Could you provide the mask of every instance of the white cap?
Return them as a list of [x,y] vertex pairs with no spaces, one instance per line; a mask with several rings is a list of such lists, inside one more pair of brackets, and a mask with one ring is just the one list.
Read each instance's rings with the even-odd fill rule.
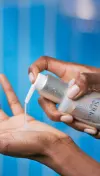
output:
[[40,73],[39,73],[36,80],[34,84],[35,84],[35,88],[40,91],[43,87],[45,84],[47,80],[47,76]]
[[43,87],[44,86],[46,81],[47,81],[47,76],[43,75],[44,74],[39,73],[36,80],[34,84],[32,84],[30,89],[26,97],[25,102],[26,103],[28,103],[30,100],[33,94],[36,89],[40,91]]

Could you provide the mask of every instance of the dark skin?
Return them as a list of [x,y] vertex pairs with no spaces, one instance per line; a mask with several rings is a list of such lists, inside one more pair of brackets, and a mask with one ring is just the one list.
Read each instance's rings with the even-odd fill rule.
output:
[[40,162],[46,165],[54,170],[58,173],[63,176],[90,176],[88,175],[95,176],[93,175],[98,176],[100,175],[100,167],[99,163],[98,163],[88,156],[83,152],[78,147],[69,136],[47,125],[36,120],[28,115],[27,116],[27,128],[24,127],[24,111],[10,84],[7,79],[4,75],[0,75],[0,82],[6,94],[9,104],[14,116],[10,118],[1,108],[0,111],[0,153],[6,155],[12,156],[15,157],[26,158]]
[[[29,74],[32,73],[34,79],[30,80],[34,83],[39,72],[46,70],[47,70],[55,74],[63,80],[63,81],[68,82],[74,78],[75,80],[73,85],[72,86],[76,85],[75,84],[79,86],[80,90],[79,90],[78,94],[74,95],[76,96],[71,98],[75,100],[84,94],[88,93],[88,91],[90,87],[95,87],[92,85],[97,84],[96,89],[98,86],[97,92],[100,92],[100,84],[98,84],[97,86],[98,81],[100,83],[99,74],[100,76],[100,69],[93,67],[71,63],[60,61],[50,57],[44,56],[42,57],[41,57],[32,64],[29,69]],[[56,109],[56,105],[52,102],[42,97],[40,97],[39,100],[39,102],[41,106],[49,118],[54,121],[61,121],[61,116],[62,118],[63,114],[57,111],[59,110]],[[87,129],[91,129],[94,130],[95,133],[94,134],[90,133],[93,137],[100,138],[100,132],[97,132],[97,129],[86,124],[80,122],[76,120],[72,117],[72,119],[67,121],[67,120],[63,122],[77,130],[84,132],[86,128]],[[91,89],[91,92],[95,90]],[[67,114],[66,115],[67,117]]]

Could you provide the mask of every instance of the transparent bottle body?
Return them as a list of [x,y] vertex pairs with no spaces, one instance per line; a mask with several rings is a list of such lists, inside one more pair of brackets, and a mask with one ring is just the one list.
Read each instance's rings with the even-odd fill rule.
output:
[[62,80],[51,75],[47,75],[47,80],[44,85],[42,89],[40,91],[39,89],[39,94],[48,99],[54,102],[55,103],[60,103],[62,100],[68,88],[68,84],[62,81]]
[[[99,129],[100,129],[100,94],[98,93],[92,93],[87,95],[86,95],[76,101],[68,100],[66,104],[65,105],[65,109],[61,112],[68,113],[69,113],[73,115],[75,119],[79,120],[79,121],[83,122],[92,126],[94,126]],[[68,87],[68,83],[63,82],[62,80],[57,78],[50,75],[47,75],[47,80],[42,89],[40,91],[39,89],[39,94],[48,99],[52,101],[61,105],[61,104],[63,101],[63,99],[67,99],[66,95],[67,93]]]
[[73,108],[71,113],[75,119],[79,120],[80,121],[95,127],[100,130],[100,94],[98,93],[93,92],[93,93],[86,95],[78,100],[77,101],[73,101],[72,104],[73,104],[72,106]]

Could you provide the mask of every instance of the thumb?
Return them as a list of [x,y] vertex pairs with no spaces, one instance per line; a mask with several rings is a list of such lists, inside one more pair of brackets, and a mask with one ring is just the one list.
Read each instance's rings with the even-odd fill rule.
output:
[[75,80],[73,85],[71,87],[70,86],[68,91],[67,93],[68,97],[72,99],[76,99],[88,93],[95,92],[100,92],[100,73],[78,73],[78,74]]

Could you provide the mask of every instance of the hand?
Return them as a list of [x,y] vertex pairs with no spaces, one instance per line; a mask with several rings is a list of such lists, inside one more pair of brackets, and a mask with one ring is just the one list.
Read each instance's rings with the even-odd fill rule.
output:
[[0,111],[0,153],[12,156],[30,158],[31,156],[31,159],[35,159],[36,154],[37,155],[41,157],[41,155],[45,155],[46,150],[47,152],[46,148],[48,148],[49,143],[55,143],[58,139],[58,141],[62,139],[67,137],[65,134],[47,125],[36,120],[28,115],[27,116],[27,125],[26,129],[24,125],[25,124],[24,115],[24,111],[21,105],[12,88],[6,77],[4,75],[0,75],[0,82],[5,92],[11,109],[14,115],[14,116],[10,118],[1,108]]
[[[29,75],[31,82],[34,82],[39,72],[44,71],[42,70],[47,70],[54,73],[55,74],[60,77],[60,78],[66,82],[69,82],[71,79],[70,85],[74,85],[75,83],[75,79],[79,73],[87,72],[88,73],[100,73],[100,70],[96,68],[92,67],[84,66],[85,65],[80,65],[72,63],[65,62],[59,61],[55,59],[48,57],[42,57],[39,59],[34,63],[33,63],[29,69]],[[71,115],[67,114],[63,116],[56,108],[55,104],[48,100],[42,97],[40,97],[39,102],[42,107],[48,116],[48,117],[54,121],[61,121],[76,129],[80,131],[86,132],[86,131],[94,136],[98,137],[96,128],[90,126],[80,122],[74,119]],[[78,90],[79,92],[79,87],[78,89],[77,87],[76,94]]]
[[[76,100],[82,96],[83,96],[89,93],[89,94],[93,92],[97,92],[100,93],[100,73],[87,73],[83,72],[85,73],[79,73],[74,80],[73,85],[71,85],[67,93],[67,96],[71,99]],[[100,138],[100,132],[100,131],[98,131],[98,135],[97,133],[95,137]],[[91,129],[85,129],[85,132],[87,132]]]
[[[27,128],[24,127],[24,112],[11,86],[8,81],[4,75],[0,75],[0,82],[7,96],[8,101],[12,111],[14,115],[11,119],[5,114],[3,110],[0,109],[0,153],[11,156],[16,157],[26,158],[38,161],[46,165],[54,170],[58,173],[64,176],[71,175],[73,176],[78,175],[88,176],[89,175],[94,176],[95,172],[95,176],[99,176],[100,174],[100,165],[81,151],[74,143],[71,138],[66,135],[63,133],[47,125],[38,121],[27,115]],[[77,156],[77,160],[76,162],[76,158]]]

